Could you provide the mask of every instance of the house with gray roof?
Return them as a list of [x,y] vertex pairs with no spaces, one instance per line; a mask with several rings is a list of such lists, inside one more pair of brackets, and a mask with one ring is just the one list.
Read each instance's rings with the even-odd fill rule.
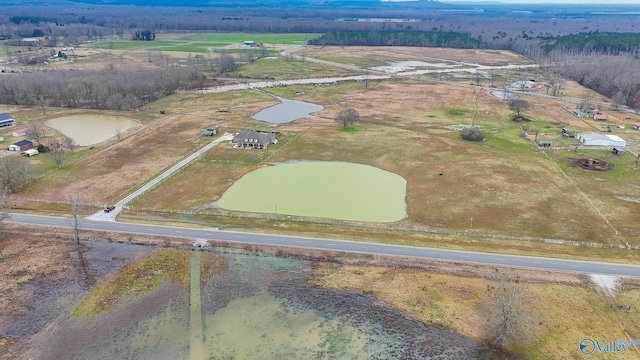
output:
[[264,149],[268,147],[268,145],[277,143],[277,138],[278,132],[263,132],[250,129],[242,130],[235,135],[232,141],[234,147],[241,148],[253,148]]
[[6,113],[0,113],[0,127],[12,126],[16,125],[16,121],[10,114]]

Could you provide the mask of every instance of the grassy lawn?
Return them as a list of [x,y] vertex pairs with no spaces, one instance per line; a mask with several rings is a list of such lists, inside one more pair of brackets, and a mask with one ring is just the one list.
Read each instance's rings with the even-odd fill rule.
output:
[[235,69],[231,74],[237,74],[244,77],[260,79],[276,79],[280,80],[304,78],[315,77],[342,76],[353,75],[350,72],[340,69],[316,63],[304,61],[290,60],[280,57],[276,59],[266,58],[256,60],[249,64],[244,65]]

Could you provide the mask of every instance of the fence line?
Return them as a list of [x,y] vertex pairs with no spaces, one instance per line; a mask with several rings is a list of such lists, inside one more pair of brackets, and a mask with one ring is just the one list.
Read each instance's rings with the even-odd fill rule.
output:
[[[640,249],[640,245],[632,246],[628,246],[621,244],[611,244],[568,240],[527,236],[522,236],[473,232],[465,230],[437,229],[424,227],[416,225],[393,225],[372,223],[309,217],[285,215],[280,214],[277,218],[278,221],[305,222],[310,222],[319,224],[358,227],[360,228],[394,230],[466,237],[471,238],[478,238],[543,242],[545,243],[608,248],[632,249],[636,250]],[[164,209],[130,206],[125,204],[124,209],[135,211],[153,212],[169,214],[217,216],[230,218],[267,219],[275,218],[276,214],[248,213],[242,213],[223,210],[192,210]],[[16,196],[12,195],[8,199],[19,201],[50,204],[69,205],[69,201],[63,201],[36,199]],[[105,204],[98,204],[80,203],[81,206],[98,208],[103,208]]]
[[[465,230],[437,229],[429,228],[416,225],[394,225],[360,222],[286,215],[277,215],[278,221],[309,222],[320,224],[357,227],[361,228],[394,230],[426,233],[474,238],[478,238],[541,242],[553,244],[559,244],[579,246],[588,246],[606,248],[632,249],[636,250],[640,249],[640,245],[634,246],[628,246],[620,244],[611,244],[568,240],[527,236],[522,236],[473,232]],[[195,215],[216,216],[232,218],[263,219],[268,219],[275,218],[276,214],[246,213],[241,213],[222,210],[192,210],[164,209],[129,206],[123,206],[127,210],[184,215]]]

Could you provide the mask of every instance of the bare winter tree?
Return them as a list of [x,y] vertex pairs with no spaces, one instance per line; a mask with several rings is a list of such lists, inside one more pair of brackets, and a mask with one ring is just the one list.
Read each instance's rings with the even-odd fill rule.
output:
[[119,128],[114,129],[114,133],[117,142],[121,141],[122,137],[122,129],[118,127]]
[[43,94],[38,94],[33,97],[32,101],[42,112],[42,116],[46,115],[47,110],[50,105],[52,101],[47,95]]
[[27,184],[30,171],[29,165],[26,159],[21,156],[10,156],[0,159],[0,185],[2,186],[11,193],[15,193],[21,190]]
[[335,121],[341,123],[345,129],[349,124],[350,124],[359,120],[359,114],[355,109],[351,108],[352,109],[348,109],[340,111],[336,116]]
[[521,113],[529,109],[529,104],[527,101],[519,99],[510,99],[509,102],[509,109],[516,112],[517,113],[517,117],[521,117]]
[[548,95],[550,90],[552,96],[559,96],[567,81],[562,78],[552,76],[547,82],[547,93]]
[[580,106],[580,110],[584,111],[588,111],[593,105],[592,95],[588,92],[584,92],[581,98]]
[[44,122],[41,120],[32,120],[34,121],[30,121],[27,128],[26,133],[27,138],[34,140],[38,142],[44,137],[46,136],[46,128]]
[[612,100],[612,109],[616,111],[620,110],[621,106],[625,106],[626,100],[624,95],[622,92],[618,92],[611,98]]
[[519,278],[507,275],[505,276],[496,276],[493,286],[488,289],[487,296],[483,303],[483,306],[487,316],[487,335],[491,343],[498,348],[503,348],[515,345],[527,343],[534,340],[536,335],[536,323],[533,308],[533,304],[529,298],[526,287],[519,283]]
[[80,241],[79,230],[81,218],[80,215],[80,206],[81,206],[79,198],[79,194],[77,190],[75,190],[73,195],[69,199],[70,209],[70,213],[72,217],[71,221],[72,223],[73,237],[76,244],[80,245]]
[[57,169],[61,169],[66,158],[66,151],[63,146],[63,144],[62,144],[57,141],[56,141],[49,145],[49,154],[53,160],[57,167]]
[[[10,219],[10,215],[3,211],[5,205],[6,199],[7,198],[3,195],[0,199],[0,238],[1,240],[4,236],[4,221]],[[2,249],[0,249],[0,261],[4,259],[2,252]]]
[[85,275],[86,280],[89,285],[92,285],[95,281],[88,271],[83,255],[83,248],[81,242],[80,236],[81,214],[81,206],[79,194],[77,190],[75,190],[73,195],[69,199],[70,211],[71,217],[71,225],[73,233],[73,239],[76,244],[78,255],[82,269]]
[[235,59],[231,55],[225,54],[220,54],[219,59],[219,71],[220,73],[224,73],[229,72],[235,69],[236,65]]

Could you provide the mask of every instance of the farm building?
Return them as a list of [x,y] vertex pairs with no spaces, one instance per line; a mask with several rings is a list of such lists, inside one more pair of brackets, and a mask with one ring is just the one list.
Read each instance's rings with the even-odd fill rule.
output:
[[16,125],[16,121],[10,114],[6,113],[0,113],[0,127],[12,126]]
[[599,113],[594,115],[593,114],[593,119],[597,121],[607,121],[607,116],[608,115]]
[[28,157],[32,157],[40,153],[39,152],[37,149],[29,149],[27,150],[22,152],[23,155]]
[[633,129],[638,130],[640,130],[640,123],[637,123],[633,125]]
[[579,117],[582,117],[587,115],[584,111],[580,110],[576,110],[572,113],[575,113],[573,114]]
[[565,137],[574,138],[575,136],[573,130],[566,128],[562,128],[562,136]]
[[27,150],[33,148],[33,144],[31,141],[27,140],[22,140],[8,146],[8,150],[11,151],[17,151],[22,152]]
[[552,143],[551,141],[547,140],[543,140],[539,141],[539,146],[542,147],[551,147]]
[[603,146],[622,147],[626,146],[626,141],[616,135],[612,135],[589,132],[587,133],[581,133],[577,134],[577,138],[583,145],[590,146]]
[[278,134],[277,132],[262,132],[250,129],[246,129],[242,130],[235,135],[232,141],[234,147],[243,148],[255,148],[264,149],[268,147],[268,145],[278,143],[276,138]]

